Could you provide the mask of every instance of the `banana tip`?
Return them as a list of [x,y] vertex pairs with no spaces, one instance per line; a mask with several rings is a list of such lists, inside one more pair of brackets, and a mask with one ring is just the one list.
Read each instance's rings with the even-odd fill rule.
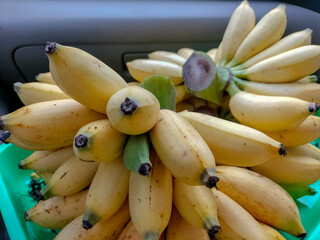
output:
[[21,161],[18,165],[19,170],[20,169],[23,169],[23,167],[21,163]]
[[134,100],[127,97],[126,97],[124,101],[121,103],[120,108],[122,112],[126,115],[130,115],[134,113],[133,112],[137,109],[138,105],[137,104]]
[[296,237],[302,240],[306,237],[307,233],[306,234],[305,232],[300,234]]
[[220,226],[218,225],[214,225],[213,227],[208,230],[208,233],[211,238],[214,238],[214,235],[219,232],[220,228]]
[[91,223],[89,221],[85,220],[83,220],[82,223],[83,228],[87,230],[91,229],[93,227]]
[[75,147],[79,148],[83,148],[87,146],[88,141],[88,137],[82,134],[79,134],[79,135],[75,137],[74,142]]
[[30,221],[28,211],[25,211],[24,214],[24,218],[26,221]]
[[152,168],[151,164],[147,163],[143,163],[145,164],[141,164],[138,170],[139,174],[143,175],[144,176],[148,176],[149,178],[149,174]]
[[56,48],[56,42],[47,42],[45,46],[45,53],[49,54],[53,54],[51,53],[55,52]]
[[10,137],[11,133],[8,131],[6,131],[0,134],[0,141],[4,142],[2,143],[9,143],[5,141],[7,140],[6,139]]
[[280,144],[279,154],[285,156],[287,155],[286,150],[286,148],[282,145],[284,144]]

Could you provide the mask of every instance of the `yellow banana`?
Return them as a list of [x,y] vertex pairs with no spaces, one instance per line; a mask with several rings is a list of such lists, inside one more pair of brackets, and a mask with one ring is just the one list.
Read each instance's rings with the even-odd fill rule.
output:
[[317,83],[318,81],[318,77],[315,75],[311,75],[304,77],[294,82],[299,83]]
[[211,149],[217,163],[230,165],[243,166],[252,166],[261,164],[276,156],[283,155],[285,154],[285,150],[282,145],[282,144],[274,140],[263,133],[255,129],[236,123],[215,117],[200,113],[185,111],[178,113],[184,118],[196,129]]
[[155,51],[148,54],[148,58],[152,60],[157,60],[171,63],[175,64],[179,66],[182,66],[186,61],[186,59],[178,54],[173,52],[165,51]]
[[160,109],[160,104],[157,98],[149,91],[141,87],[135,86],[130,86],[132,87],[127,87],[120,90],[111,97],[107,105],[106,111],[111,124],[117,130],[123,133],[132,135],[136,135],[144,133],[148,131],[153,127],[157,120]]
[[54,173],[50,180],[47,184],[40,192],[40,193],[44,199],[47,199],[54,196],[67,196],[72,195],[80,191],[86,187],[90,184],[95,174],[99,164],[96,162],[85,162],[78,159],[75,155],[72,157],[58,168]]
[[182,85],[175,86],[176,94],[176,104],[180,102],[185,99],[185,98],[187,94],[187,90],[184,84],[180,84]]
[[123,163],[123,159],[122,155],[115,160],[108,162],[100,163],[96,173],[90,185],[89,190],[86,201],[86,208],[85,213],[83,219],[83,227],[86,229],[90,229],[97,223],[105,219],[109,218],[118,211],[126,199],[128,194],[129,176],[129,170],[126,169]]
[[286,8],[284,4],[280,4],[279,6],[270,11],[262,17],[252,30],[241,43],[234,55],[232,59],[226,66],[230,68],[244,62],[258,53],[280,40],[284,33],[287,25]]
[[99,222],[91,229],[87,230],[82,227],[82,222],[83,214],[76,218],[60,231],[54,240],[98,240],[102,239],[111,240],[116,240],[130,219],[130,214],[127,200],[116,213],[110,218]]
[[178,50],[177,53],[177,54],[186,59],[187,59],[191,56],[194,51],[194,49],[188,48],[182,48]]
[[170,172],[163,164],[154,150],[150,150],[150,159],[152,163],[152,169],[148,177],[140,175],[139,173],[133,172],[130,173],[129,188],[129,203],[131,219],[135,227],[144,240],[158,240],[160,236],[168,224],[170,218],[172,205],[172,176]]
[[109,120],[107,119],[104,119],[95,121],[89,123],[80,128],[78,132],[75,134],[73,148],[74,152],[81,160],[88,161],[94,161],[103,162],[112,161],[122,153],[124,148],[127,136],[113,128]]
[[84,125],[95,120],[106,118],[106,116],[89,109],[72,99],[63,99],[36,103],[22,107],[15,111],[0,117],[0,128],[5,131],[8,131],[5,141],[14,144],[19,147],[29,150],[48,150],[57,149],[66,146],[71,145],[76,132]]
[[245,209],[232,199],[222,192],[212,188],[212,193],[216,202],[218,211],[218,217],[221,227],[218,233],[215,234],[215,239],[219,240],[222,239],[238,240],[242,239],[251,240],[267,240],[264,230],[260,227],[259,223],[253,218],[251,214],[246,211]]
[[113,94],[122,88],[128,86],[125,80],[111,68],[101,61],[83,50],[77,48],[61,45],[54,42],[50,42],[46,44],[45,52],[49,60],[50,71],[53,78],[62,91],[80,103],[98,112],[105,113],[106,106],[109,99]]
[[217,172],[220,179],[219,184],[219,190],[226,194],[238,203],[250,213],[254,218],[263,222],[277,229],[288,233],[298,238],[303,238],[306,236],[306,232],[303,227],[297,205],[287,192],[277,184],[271,180],[259,174],[244,168],[228,166],[217,166]]
[[138,233],[131,220],[129,222],[123,230],[117,239],[118,240],[143,240],[140,234]]
[[223,36],[221,43],[221,55],[219,64],[223,66],[227,64],[233,57],[239,47],[243,41],[255,26],[255,15],[254,11],[249,4],[248,0],[244,0],[234,11],[230,19],[226,29]]
[[52,84],[36,82],[31,82],[25,83],[17,82],[15,83],[14,84],[14,90],[17,94],[21,101],[24,105],[28,105],[39,102],[62,99],[69,99],[70,97],[68,96],[63,92],[61,90],[58,86]]
[[50,72],[45,72],[43,73],[39,73],[39,74],[35,76],[35,79],[39,82],[51,84],[57,85],[56,84],[53,79]]
[[307,157],[310,157],[315,159],[320,160],[320,149],[317,147],[309,143],[307,144],[305,144],[292,147],[288,147],[287,149],[289,153],[299,155],[303,155]]
[[209,236],[213,237],[220,229],[220,225],[218,220],[217,209],[217,205],[214,197],[210,189],[204,186],[193,186],[182,182],[177,179],[174,179],[173,196],[173,201],[174,205],[177,209],[182,217],[190,224],[195,227],[202,228],[208,232]]
[[267,236],[267,239],[270,240],[285,240],[285,238],[278,232],[280,231],[278,231],[272,227],[260,221],[258,221],[258,222],[263,229]]
[[183,82],[182,73],[182,67],[172,63],[157,60],[145,59],[137,59],[126,63],[127,69],[128,67],[129,72],[134,79],[140,82],[144,81],[143,80],[151,75],[156,74],[164,75],[170,77],[175,85],[179,85]]
[[140,84],[140,82],[136,81],[131,81],[133,82],[128,82],[128,86],[139,86]]
[[232,67],[232,71],[241,69],[245,69],[248,68],[261,61],[292,49],[311,44],[311,42],[312,30],[308,28],[307,29],[293,33],[283,38],[277,42],[261,52],[247,60],[247,61],[233,68]]
[[320,45],[306,45],[308,46],[303,46],[287,51],[266,59],[259,62],[246,69],[232,71],[232,74],[235,76],[247,79],[251,81],[259,82],[272,83],[280,83],[293,82],[313,73],[317,71],[320,67]]
[[34,206],[30,209],[26,211],[24,216],[26,221],[32,222],[42,227],[52,229],[62,229],[75,218],[83,214],[85,210],[85,203],[88,190],[84,190],[67,197],[56,196],[46,200],[41,200]]
[[210,49],[206,52],[208,56],[210,56],[212,60],[216,63],[216,59],[218,48],[213,48],[211,49]]
[[171,172],[173,176],[186,183],[193,185],[205,185],[210,188],[214,187],[219,179],[216,177],[215,164],[215,159],[210,149],[198,132],[190,123],[181,116],[175,112],[167,109],[161,109],[159,116],[158,121],[149,133],[152,144],[161,160]]

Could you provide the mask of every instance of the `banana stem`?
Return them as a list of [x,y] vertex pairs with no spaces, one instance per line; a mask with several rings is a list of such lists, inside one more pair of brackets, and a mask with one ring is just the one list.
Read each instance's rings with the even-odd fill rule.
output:
[[87,146],[88,141],[88,137],[82,134],[81,134],[77,136],[76,135],[74,142],[75,140],[75,147],[79,148],[83,148]]
[[241,92],[241,91],[235,83],[236,82],[231,82],[228,88],[226,89],[230,96],[232,97],[238,93]]
[[127,97],[126,97],[124,101],[121,104],[120,108],[122,112],[126,115],[132,115],[135,110],[136,110],[138,106],[136,102],[134,100]]
[[56,48],[56,42],[47,42],[45,48],[45,53],[49,54],[53,54],[51,53],[55,52]]
[[235,84],[236,82],[236,85],[242,90],[246,88],[244,87],[248,84],[247,81],[241,79],[237,77],[233,76],[232,79]]

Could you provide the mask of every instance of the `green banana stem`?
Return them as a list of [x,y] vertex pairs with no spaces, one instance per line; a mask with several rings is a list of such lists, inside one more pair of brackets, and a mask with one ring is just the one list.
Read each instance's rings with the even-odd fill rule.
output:
[[248,83],[248,81],[246,80],[241,79],[235,76],[232,76],[232,80],[238,87],[239,88],[242,90],[244,90],[246,86]]
[[231,82],[228,88],[227,87],[227,91],[231,97],[232,97],[238,93],[241,92],[241,91],[235,83],[236,82]]

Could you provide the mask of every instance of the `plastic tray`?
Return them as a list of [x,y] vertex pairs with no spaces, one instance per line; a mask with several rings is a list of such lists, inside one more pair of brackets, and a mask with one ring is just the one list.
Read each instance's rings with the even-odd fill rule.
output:
[[[48,240],[52,239],[57,235],[53,231],[43,228],[37,225],[24,220],[24,212],[36,204],[36,201],[31,198],[28,194],[29,189],[28,184],[32,170],[22,170],[18,168],[18,163],[23,159],[30,155],[32,152],[17,147],[11,144],[6,145],[2,144],[0,147],[0,209],[9,234],[11,240]],[[319,181],[311,185],[317,192],[317,194],[313,196],[306,196],[297,201],[303,224],[308,234],[305,240],[318,240],[320,235],[320,224],[319,220],[320,206],[320,181]],[[293,240],[298,239],[283,233],[286,239]]]

